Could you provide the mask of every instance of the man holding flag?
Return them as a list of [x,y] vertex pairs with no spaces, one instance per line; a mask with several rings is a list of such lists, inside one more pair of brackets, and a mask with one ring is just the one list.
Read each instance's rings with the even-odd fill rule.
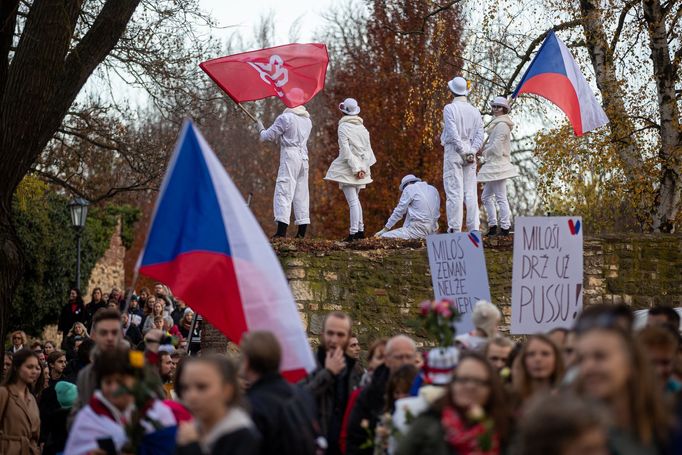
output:
[[[295,222],[298,227],[296,238],[304,238],[307,228],[310,223],[309,208],[308,176],[309,170],[307,143],[312,127],[309,113],[302,104],[293,108],[286,108],[282,114],[278,116],[273,125],[266,129],[261,121],[257,122],[260,140],[280,144],[280,164],[276,181],[274,197],[274,214],[277,225],[277,231],[273,238],[285,238],[290,219],[292,204],[294,209]],[[301,89],[295,88],[289,94],[289,98],[303,99],[303,93]]]

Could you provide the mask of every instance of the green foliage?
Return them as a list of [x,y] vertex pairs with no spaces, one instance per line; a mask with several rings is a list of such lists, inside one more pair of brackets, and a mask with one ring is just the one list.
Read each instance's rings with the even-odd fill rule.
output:
[[[13,218],[25,257],[24,273],[13,300],[9,330],[20,329],[37,336],[45,325],[56,322],[61,308],[66,301],[69,288],[75,284],[76,258],[76,234],[71,224],[67,198],[50,190],[48,186],[37,178],[28,176],[22,181],[14,195],[13,208]],[[131,207],[91,207],[82,238],[81,269],[81,287],[86,285],[92,268],[108,247],[119,216],[122,221],[122,231],[129,238],[127,245],[131,243],[133,226],[140,213]]]

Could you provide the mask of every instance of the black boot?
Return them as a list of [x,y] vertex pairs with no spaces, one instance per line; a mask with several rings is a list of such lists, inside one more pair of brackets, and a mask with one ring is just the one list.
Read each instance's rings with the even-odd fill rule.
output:
[[349,235],[345,240],[344,238],[343,242],[352,242],[356,240],[356,237],[354,237],[358,234],[349,234]]
[[509,236],[510,234],[510,228],[504,229],[503,227],[500,231],[499,235],[502,236]]
[[356,240],[360,240],[365,239],[365,232],[363,231],[359,231],[355,234],[354,235],[354,239]]
[[296,237],[298,239],[300,239],[304,238],[307,230],[308,225],[307,224],[303,224],[298,226],[298,231]]
[[277,231],[273,237],[271,238],[285,238],[288,227],[288,224],[281,222],[277,222]]
[[494,226],[489,226],[488,232],[487,232],[486,236],[491,237],[489,236],[494,236],[498,234],[498,229],[497,225],[492,225]]

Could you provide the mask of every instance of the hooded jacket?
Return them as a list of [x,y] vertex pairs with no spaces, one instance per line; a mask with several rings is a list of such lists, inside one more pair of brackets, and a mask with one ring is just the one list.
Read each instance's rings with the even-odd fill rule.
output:
[[299,107],[285,109],[283,113],[277,117],[275,121],[271,127],[260,132],[260,140],[276,143],[283,149],[296,149],[300,151],[304,160],[308,159],[307,141],[312,129],[312,124],[309,114],[304,106],[297,106]]
[[[370,171],[370,167],[377,162],[371,146],[369,133],[363,124],[363,119],[356,115],[346,115],[339,120],[338,133],[339,155],[332,163],[324,179],[335,182],[341,185],[353,185],[363,187],[372,182]],[[362,179],[357,179],[357,173],[363,170],[367,175]]]
[[483,150],[483,155],[486,161],[479,171],[477,178],[478,182],[489,182],[511,178],[518,176],[518,169],[511,162],[511,145],[510,141],[511,131],[514,125],[509,116],[505,114],[497,117],[492,121],[487,130],[488,137]]

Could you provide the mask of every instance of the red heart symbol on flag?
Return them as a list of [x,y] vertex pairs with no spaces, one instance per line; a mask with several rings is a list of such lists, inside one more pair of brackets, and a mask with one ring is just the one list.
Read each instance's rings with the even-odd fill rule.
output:
[[575,230],[575,225],[572,219],[569,219],[568,221],[569,229],[572,235],[575,235],[576,231]]

